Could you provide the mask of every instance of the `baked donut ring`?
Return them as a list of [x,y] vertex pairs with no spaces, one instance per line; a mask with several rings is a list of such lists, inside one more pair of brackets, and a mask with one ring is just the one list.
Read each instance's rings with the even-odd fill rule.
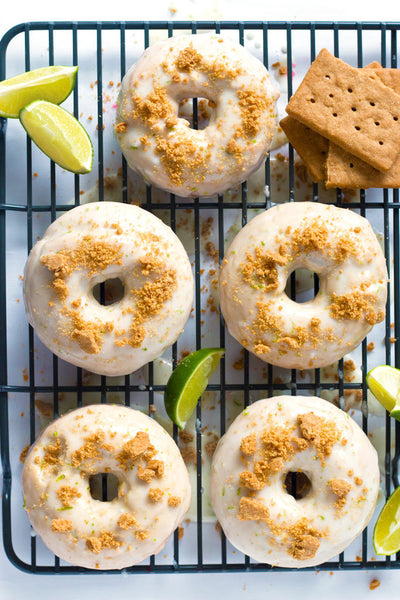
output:
[[[204,196],[222,192],[242,182],[261,165],[269,149],[276,124],[275,102],[279,94],[271,84],[268,72],[262,63],[241,46],[215,34],[177,36],[150,46],[123,79],[117,105],[116,132],[124,155],[130,167],[138,172],[149,182],[165,190],[183,197]],[[191,129],[187,120],[178,117],[179,102],[192,97],[207,98],[213,110],[208,126],[201,130]]]
[[[310,369],[330,365],[348,353],[360,343],[375,324],[384,319],[387,293],[387,274],[384,256],[374,232],[366,219],[349,210],[311,202],[303,202],[278,205],[256,216],[239,232],[226,252],[220,272],[220,305],[229,331],[243,346],[266,362],[286,368]],[[284,291],[290,274],[300,268],[305,268],[319,275],[319,292],[312,301],[301,303],[293,302]]]
[[[348,415],[328,402],[315,397],[303,397],[279,396],[258,401],[249,406],[238,416],[218,443],[211,465],[211,498],[213,509],[229,541],[237,548],[254,559],[275,566],[296,568],[314,566],[330,560],[345,549],[364,530],[372,515],[377,499],[380,479],[377,454],[364,432]],[[289,473],[301,474],[304,487],[295,493],[288,488],[290,481]]]
[[[50,424],[32,446],[24,464],[22,483],[25,507],[33,526],[44,542],[57,556],[73,564],[92,569],[120,569],[131,566],[160,551],[183,518],[189,507],[191,499],[191,488],[188,472],[175,442],[159,424],[141,412],[127,407],[114,405],[94,405],[72,411]],[[118,496],[109,502],[96,501],[90,494],[90,477],[99,473],[113,473],[118,479]]]
[[[97,202],[76,207],[64,214],[51,224],[40,241],[33,247],[26,264],[24,278],[24,298],[28,320],[43,343],[60,358],[93,372],[105,375],[123,375],[134,371],[158,356],[175,341],[183,329],[191,310],[193,295],[193,280],[190,262],[181,242],[168,226],[152,214],[136,206],[113,202]],[[119,280],[123,288],[122,298],[108,306],[96,300],[93,291],[99,284],[109,280]]]

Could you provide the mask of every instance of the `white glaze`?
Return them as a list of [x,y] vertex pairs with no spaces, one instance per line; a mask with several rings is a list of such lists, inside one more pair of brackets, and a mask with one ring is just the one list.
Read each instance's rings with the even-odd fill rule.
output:
[[[261,342],[269,346],[269,351],[256,354],[262,360],[281,367],[307,369],[330,365],[357,346],[373,327],[364,317],[357,320],[333,318],[330,313],[333,293],[339,296],[352,293],[368,294],[372,309],[383,320],[387,293],[387,275],[384,255],[368,221],[352,211],[317,203],[303,202],[278,205],[256,216],[239,232],[226,252],[220,272],[220,304],[229,332],[252,353],[260,340],[260,331],[254,331],[252,325],[258,314],[258,303],[268,304],[268,314],[279,318],[281,330],[280,338],[274,331],[263,331]],[[288,263],[283,265],[277,264],[278,284],[276,289],[265,291],[262,285],[251,285],[243,279],[243,266],[258,247],[263,251],[278,254],[281,243],[287,243]],[[319,275],[320,291],[312,301],[301,303],[293,302],[284,291],[288,278],[292,272],[300,268],[305,268]],[[295,229],[301,230],[315,222],[323,224],[329,229],[326,245],[322,250],[303,251],[300,255],[291,255],[292,235]],[[296,327],[304,327],[309,331],[311,319],[319,318],[321,332],[332,332],[332,343],[321,335],[318,343],[308,341],[299,348],[292,348],[278,339],[295,335]],[[356,253],[349,253],[343,261],[337,261],[334,256],[335,250],[340,249],[340,236],[347,236],[356,245]]]
[[[329,560],[345,549],[363,530],[370,520],[377,500],[379,485],[379,471],[376,451],[362,430],[347,414],[325,401],[315,397],[298,397],[281,396],[258,401],[248,407],[239,415],[219,442],[212,461],[211,478],[211,499],[215,513],[229,541],[238,549],[258,561],[277,566],[300,568],[320,564]],[[325,457],[325,467],[320,461],[313,446],[294,454],[293,458],[284,463],[284,469],[270,476],[270,482],[262,490],[254,492],[254,498],[263,502],[268,507],[272,521],[281,526],[291,525],[305,517],[315,529],[328,532],[326,537],[320,537],[320,545],[314,557],[306,560],[299,560],[288,554],[290,540],[285,542],[278,536],[274,536],[266,523],[259,521],[240,521],[238,517],[240,499],[247,495],[238,475],[246,468],[250,470],[255,457],[245,457],[251,464],[247,467],[239,448],[242,438],[254,432],[259,440],[264,430],[273,426],[296,427],[297,416],[311,412],[326,420],[334,421],[342,439],[348,440],[346,444],[336,443],[330,455]],[[311,482],[311,490],[304,498],[297,500],[284,489],[283,485],[287,472],[304,471]],[[343,510],[338,511],[334,504],[337,498],[329,488],[329,480],[338,478],[352,484]],[[363,483],[358,485],[354,482],[354,477],[359,477]],[[299,435],[298,427],[292,435]],[[348,474],[352,471],[354,476]]]
[[[24,296],[27,316],[37,335],[50,350],[66,361],[96,373],[116,376],[130,373],[157,357],[174,342],[182,331],[191,310],[193,297],[193,279],[189,259],[180,241],[170,228],[152,214],[136,206],[111,202],[99,202],[76,207],[58,218],[47,230],[43,238],[33,247],[26,264],[24,278]],[[111,264],[101,271],[91,275],[87,269],[77,269],[65,278],[69,294],[64,303],[67,309],[73,309],[73,301],[82,300],[79,309],[82,319],[100,324],[110,322],[114,324],[114,331],[106,331],[103,336],[103,344],[99,353],[86,353],[77,342],[62,332],[70,327],[70,317],[62,310],[60,302],[51,286],[53,274],[41,261],[41,257],[67,249],[71,250],[88,235],[121,246],[122,264]],[[135,297],[129,292],[145,284],[146,276],[136,274],[140,263],[150,253],[156,253],[167,269],[173,269],[176,273],[176,285],[172,297],[164,303],[160,312],[145,321],[146,336],[139,348],[128,344],[121,346],[116,345],[118,331],[128,331],[132,323],[132,311],[135,307]],[[95,285],[117,277],[123,282],[125,292],[122,300],[105,307],[95,299],[92,291]],[[118,233],[113,224],[119,224],[123,232]],[[150,274],[146,280],[154,279],[154,274]],[[153,235],[158,236],[158,240],[154,241]]]
[[[262,164],[270,147],[276,124],[275,102],[279,94],[272,86],[268,73],[263,64],[240,45],[223,38],[215,33],[177,36],[150,46],[136,64],[132,66],[123,79],[119,96],[116,123],[126,122],[127,126],[126,132],[119,132],[118,137],[121,147],[130,167],[140,173],[146,180],[163,189],[184,197],[209,195],[219,193],[242,182]],[[156,87],[166,91],[170,107],[170,115],[177,117],[180,102],[184,99],[194,97],[206,98],[216,104],[207,127],[197,131],[190,128],[187,119],[179,118],[173,127],[168,128],[165,118],[159,120],[151,127],[141,119],[131,116],[134,105],[131,94],[144,101]],[[206,162],[198,172],[181,163],[183,168],[182,183],[173,182],[155,150],[157,137],[172,142],[192,141]],[[239,160],[225,150],[235,131],[242,125],[238,93],[241,89],[254,91],[266,100],[266,108],[261,117],[258,132],[250,138],[237,138],[241,150],[243,159]],[[210,66],[216,61],[229,69],[240,68],[240,74],[234,77],[215,78],[195,68],[189,72],[180,71],[180,80],[176,82],[171,79],[171,74],[176,71],[175,63],[180,52],[189,46],[193,47]],[[144,135],[149,139],[145,145],[140,140]],[[187,155],[182,163],[191,157]]]
[[[48,426],[32,447],[26,459],[23,471],[22,482],[26,510],[33,526],[44,542],[57,556],[73,564],[88,568],[119,569],[131,566],[160,551],[170,536],[182,520],[189,507],[191,496],[191,488],[188,473],[176,444],[166,431],[155,421],[142,413],[127,407],[112,405],[91,405],[68,413]],[[118,453],[126,442],[135,437],[137,432],[146,432],[158,453],[153,457],[164,462],[164,475],[160,478],[154,478],[150,484],[137,478],[137,464],[125,471],[117,459]],[[71,465],[71,454],[85,443],[85,437],[100,430],[105,433],[104,441],[114,447],[112,451],[101,449],[101,460],[86,459],[77,469]],[[118,496],[109,503],[93,499],[89,490],[89,476],[98,473],[104,473],[107,468],[119,479]],[[86,538],[100,535],[103,530],[110,532],[123,544],[117,548],[103,548],[98,555],[86,548]],[[62,463],[54,471],[48,468],[41,468],[40,462],[44,454],[43,448],[54,443],[59,438],[63,447]],[[125,530],[117,525],[119,517],[126,513],[134,514],[142,529],[149,531],[148,539],[135,539],[135,529]],[[72,486],[82,495],[71,502],[72,509],[65,510],[56,492],[63,486]],[[52,531],[52,520],[61,518],[70,520],[73,525],[72,531],[63,533]],[[148,497],[149,488],[158,487],[165,493],[161,500],[154,503]],[[169,506],[168,501],[169,496],[177,496],[182,500],[178,506]],[[39,457],[39,462],[35,463],[35,457]]]

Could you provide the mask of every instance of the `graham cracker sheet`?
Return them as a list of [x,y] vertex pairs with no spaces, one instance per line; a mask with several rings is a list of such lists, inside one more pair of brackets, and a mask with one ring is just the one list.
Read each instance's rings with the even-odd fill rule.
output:
[[400,96],[382,82],[379,68],[357,69],[330,54],[328,50],[323,49],[312,64],[296,92],[291,98],[286,109],[289,115],[377,169],[384,172],[389,170],[400,151]]
[[304,163],[309,174],[313,182],[317,183],[325,179],[325,162],[327,157],[329,141],[319,134],[290,116],[287,116],[280,121],[280,125],[292,145]]

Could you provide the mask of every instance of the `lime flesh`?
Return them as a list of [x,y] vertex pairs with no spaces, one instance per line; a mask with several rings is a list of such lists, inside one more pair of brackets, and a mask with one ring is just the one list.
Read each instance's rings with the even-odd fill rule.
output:
[[220,359],[226,350],[218,348],[208,348],[199,350],[191,354],[183,359],[172,373],[167,383],[164,396],[164,402],[166,411],[171,420],[181,429],[184,429],[186,423],[192,414],[197,404],[198,400],[206,388],[210,377],[217,367]]
[[17,118],[22,108],[35,100],[46,100],[53,103],[58,104],[64,101],[69,95],[73,89],[75,84],[78,67],[74,66],[49,66],[27,72],[0,82],[0,116],[10,118]]
[[397,419],[400,419],[400,370],[387,365],[381,365],[371,370],[367,375],[366,381],[371,391],[377,399],[391,415]]
[[376,522],[373,535],[373,540],[375,551],[378,555],[390,555],[400,550],[400,487],[398,487],[391,495],[384,506]]
[[91,171],[93,162],[93,146],[87,133],[80,123],[68,112],[59,106],[43,100],[38,100],[23,108],[20,113],[20,121],[31,138],[44,153],[61,167],[75,173],[87,173]]

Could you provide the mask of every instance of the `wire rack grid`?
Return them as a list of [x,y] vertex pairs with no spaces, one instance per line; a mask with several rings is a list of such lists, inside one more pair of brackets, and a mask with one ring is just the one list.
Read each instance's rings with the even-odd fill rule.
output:
[[[30,535],[22,541],[29,549],[23,559],[17,551],[15,531],[22,509],[14,513],[12,487],[16,480],[13,458],[14,450],[10,441],[15,423],[10,417],[11,397],[26,396],[29,402],[27,425],[31,444],[37,436],[35,397],[41,393],[50,394],[53,402],[53,417],[58,417],[60,393],[74,393],[77,407],[82,405],[84,393],[90,393],[96,402],[106,403],[109,393],[122,393],[124,403],[129,406],[136,395],[148,399],[141,404],[151,412],[155,394],[162,393],[164,386],[155,381],[153,364],[149,364],[146,385],[139,385],[126,376],[123,383],[102,376],[96,384],[86,384],[81,368],[76,369],[74,384],[62,377],[64,366],[57,357],[51,357],[51,383],[39,384],[35,364],[36,340],[33,329],[27,325],[27,376],[24,382],[17,381],[7,360],[13,325],[7,317],[10,311],[8,283],[15,275],[8,266],[9,240],[7,234],[16,214],[24,230],[18,232],[25,240],[27,254],[35,242],[35,217],[44,214],[52,222],[60,213],[80,203],[82,177],[72,174],[73,203],[60,201],[57,188],[58,168],[49,161],[49,201],[37,202],[34,185],[34,149],[29,138],[24,138],[23,152],[19,157],[18,169],[25,186],[23,200],[18,203],[9,193],[7,183],[10,173],[8,158],[10,139],[7,120],[0,119],[0,411],[1,455],[3,471],[3,540],[6,553],[11,562],[21,570],[33,573],[87,573],[91,571],[63,563],[56,556],[44,562],[38,558],[38,538]],[[375,36],[373,59],[378,59],[383,66],[397,67],[397,35],[400,23],[322,22],[203,22],[42,22],[21,24],[10,30],[0,42],[0,81],[7,77],[7,59],[10,45],[17,37],[21,42],[24,70],[31,70],[34,51],[32,34],[42,32],[47,38],[47,64],[54,64],[58,37],[62,32],[70,34],[72,64],[79,64],[81,36],[90,33],[93,43],[91,61],[95,64],[96,118],[96,163],[99,201],[104,199],[104,178],[107,173],[107,160],[105,155],[104,104],[103,44],[108,32],[114,32],[119,42],[115,62],[115,78],[122,78],[127,68],[127,40],[132,31],[142,35],[143,48],[148,46],[155,31],[170,36],[183,31],[194,33],[209,30],[219,33],[234,33],[242,45],[254,34],[259,36],[259,51],[266,68],[270,66],[274,36],[278,34],[286,47],[287,65],[286,85],[288,98],[294,90],[294,76],[298,55],[294,50],[294,38],[301,34],[303,59],[309,64],[315,57],[323,39],[328,41],[335,55],[340,57],[343,36],[352,35],[352,58],[356,67],[362,67],[370,52],[364,41],[371,33]],[[244,406],[249,404],[253,391],[270,397],[275,393],[320,395],[322,390],[334,390],[338,395],[341,408],[346,390],[362,390],[361,424],[365,432],[369,432],[366,374],[368,369],[367,340],[360,345],[362,383],[345,381],[343,359],[338,363],[336,383],[323,381],[317,369],[309,382],[301,378],[295,369],[290,372],[289,381],[283,383],[274,379],[275,368],[268,364],[266,382],[254,381],[252,375],[252,358],[246,350],[243,355],[244,367],[240,381],[231,380],[226,358],[221,359],[218,382],[209,384],[208,390],[219,395],[218,415],[219,433],[223,434],[227,426],[227,395],[232,392],[241,392]],[[175,230],[178,214],[190,210],[194,221],[194,253],[195,299],[193,350],[203,346],[201,284],[202,279],[201,224],[202,213],[212,209],[216,217],[217,249],[220,262],[224,254],[225,221],[232,211],[239,212],[241,226],[245,225],[253,209],[268,209],[275,201],[273,194],[265,194],[263,203],[249,200],[247,183],[242,183],[237,201],[226,202],[223,195],[210,199],[181,200],[172,195],[165,202],[155,202],[152,187],[146,186],[143,208],[152,211],[167,210],[170,226]],[[205,526],[203,522],[202,407],[200,402],[196,410],[195,446],[196,450],[196,503],[197,521],[194,525],[194,560],[182,561],[178,531],[174,535],[168,560],[161,562],[153,556],[145,563],[126,569],[128,573],[249,571],[269,571],[271,566],[257,563],[239,553],[233,560],[230,546],[222,531],[214,559],[210,560],[205,551]],[[383,190],[371,195],[362,190],[344,205],[365,216],[379,215],[388,270],[395,265],[391,279],[387,315],[383,328],[384,345],[382,361],[400,367],[400,292],[399,199],[398,190]],[[395,569],[400,566],[400,555],[371,560],[370,541],[366,530],[360,542],[361,557],[348,559],[342,553],[337,559],[316,567],[323,570]],[[394,428],[386,414],[384,437],[384,494],[386,498],[398,483],[397,467],[400,450],[400,423]],[[286,202],[296,201],[295,157],[291,146],[288,153],[288,189]],[[217,332],[217,342],[222,348],[232,343],[221,316]],[[80,113],[81,74],[72,96],[72,109],[77,118]],[[122,158],[122,201],[127,202],[128,168]],[[271,162],[267,159],[264,171],[265,189],[272,189]],[[193,128],[198,125],[197,102],[193,99]],[[175,343],[171,351],[172,365],[177,365],[178,347]],[[316,202],[320,199],[321,189],[313,183],[312,196]],[[343,206],[343,196],[338,189],[334,200],[338,206]],[[174,425],[173,436],[178,442],[178,431]],[[295,284],[291,298],[296,299]]]

